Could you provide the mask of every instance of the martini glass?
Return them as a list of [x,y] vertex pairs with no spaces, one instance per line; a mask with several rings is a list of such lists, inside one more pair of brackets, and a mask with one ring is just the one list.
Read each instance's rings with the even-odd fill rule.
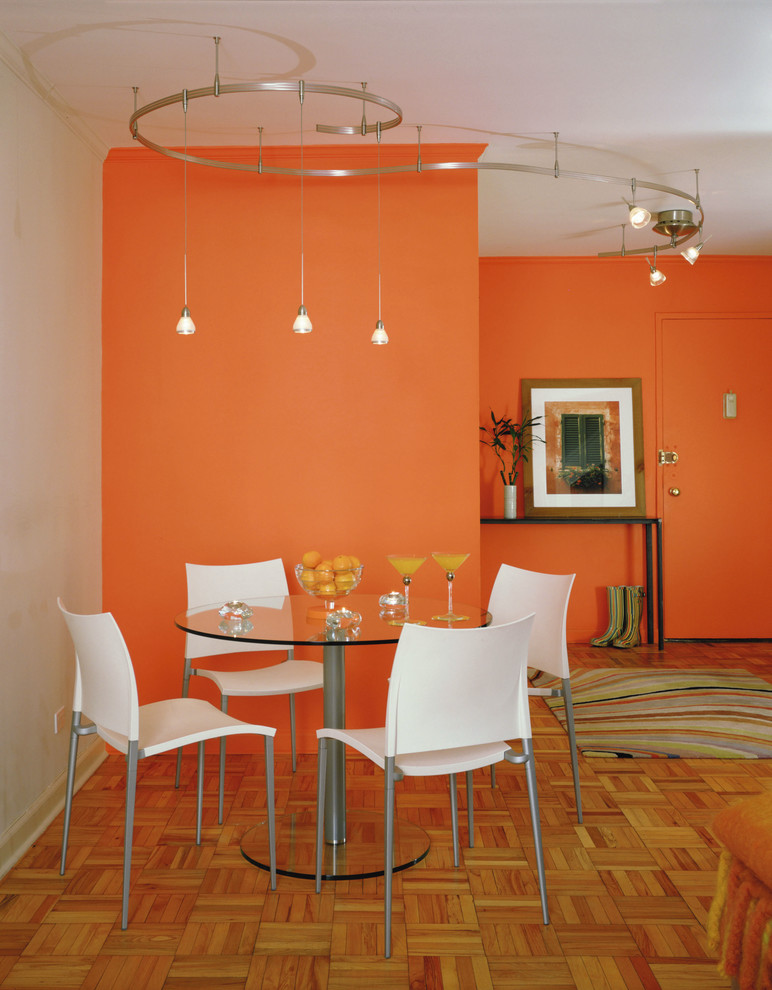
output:
[[387,559],[402,577],[404,587],[405,603],[405,613],[407,618],[409,611],[409,593],[412,577],[417,570],[426,560],[426,556],[414,555],[403,555],[396,554],[392,555],[387,555]]
[[432,619],[450,622],[466,620],[468,616],[456,614],[453,610],[453,581],[455,577],[455,572],[471,554],[467,553],[433,552],[432,557],[445,571],[448,584],[448,610],[446,614],[433,616]]

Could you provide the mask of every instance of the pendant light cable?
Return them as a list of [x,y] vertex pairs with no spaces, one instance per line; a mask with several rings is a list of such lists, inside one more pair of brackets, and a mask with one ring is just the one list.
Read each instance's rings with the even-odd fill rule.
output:
[[309,333],[313,328],[304,303],[304,150],[303,127],[303,109],[305,85],[303,80],[300,80],[298,90],[300,105],[300,230],[301,252],[301,304],[298,310],[298,314],[293,325],[293,331],[297,333]]
[[375,329],[371,337],[371,343],[378,345],[388,344],[389,339],[382,320],[381,305],[382,301],[381,284],[381,160],[380,153],[381,131],[381,124],[379,120],[376,125],[377,145],[377,230],[378,252],[378,318]]
[[380,151],[381,133],[380,122],[379,120],[377,132],[377,166],[378,170],[377,179],[377,225],[378,247],[378,316],[379,322],[382,318],[381,305],[382,305],[381,284],[381,275],[382,271],[381,266],[381,162]]
[[184,158],[183,181],[184,203],[184,304],[181,315],[176,327],[176,333],[183,335],[189,335],[195,333],[196,327],[191,317],[187,302],[187,257],[188,223],[187,182],[187,110],[188,106],[187,89],[184,89],[182,102],[184,119]]

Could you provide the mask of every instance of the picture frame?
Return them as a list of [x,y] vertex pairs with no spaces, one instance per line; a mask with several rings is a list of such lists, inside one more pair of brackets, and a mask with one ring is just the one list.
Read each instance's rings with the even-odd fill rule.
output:
[[532,432],[535,442],[529,459],[524,466],[525,517],[582,518],[645,518],[645,490],[641,378],[619,379],[522,379],[522,414],[541,419]]

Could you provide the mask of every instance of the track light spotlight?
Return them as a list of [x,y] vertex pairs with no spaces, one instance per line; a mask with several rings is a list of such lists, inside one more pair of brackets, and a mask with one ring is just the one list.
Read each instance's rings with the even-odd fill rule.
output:
[[681,255],[688,261],[690,265],[693,265],[699,257],[704,244],[709,240],[711,235],[708,236],[708,237],[700,241],[697,245],[691,246],[682,251]]
[[629,215],[631,226],[637,229],[645,227],[651,221],[651,213],[643,207],[635,205],[636,181],[634,177],[631,184],[632,194],[632,203],[628,203],[629,209]]
[[654,250],[654,259],[653,264],[650,262],[650,284],[653,286],[657,286],[662,284],[666,281],[666,277],[662,272],[657,270],[656,265],[656,259],[657,249],[655,245]]

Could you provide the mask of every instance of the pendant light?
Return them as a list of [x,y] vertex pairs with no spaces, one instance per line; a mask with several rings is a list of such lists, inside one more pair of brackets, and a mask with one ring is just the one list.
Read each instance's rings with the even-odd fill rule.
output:
[[298,313],[293,325],[293,332],[303,334],[311,332],[313,328],[304,303],[304,160],[303,125],[304,81],[300,80],[299,85],[300,117],[300,161],[301,219],[301,304],[298,309]]
[[176,326],[176,332],[181,335],[190,335],[195,333],[196,329],[187,304],[187,228],[188,224],[187,209],[187,88],[183,91],[184,135],[184,148],[185,152],[184,165],[184,305],[182,309],[181,316]]
[[378,252],[378,319],[373,333],[371,337],[371,343],[377,345],[384,345],[389,343],[389,338],[381,317],[381,165],[380,158],[381,124],[379,120],[376,125],[377,143],[377,230]]

